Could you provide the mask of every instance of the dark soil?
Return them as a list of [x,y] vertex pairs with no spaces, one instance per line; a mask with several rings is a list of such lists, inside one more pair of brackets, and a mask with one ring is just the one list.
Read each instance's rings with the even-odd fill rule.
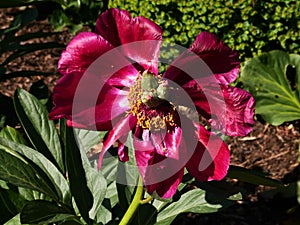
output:
[[[252,132],[247,137],[237,137],[226,140],[231,151],[231,164],[234,165],[261,171],[269,175],[271,178],[280,180],[285,183],[295,182],[299,178],[298,160],[298,154],[300,135],[299,121],[287,123],[277,127],[257,121]],[[180,218],[173,224],[197,224],[206,225],[210,224],[223,225],[259,225],[300,224],[299,211],[296,200],[291,192],[296,191],[291,187],[288,191],[281,192],[272,190],[268,187],[252,185],[235,180],[230,180],[234,186],[241,188],[245,190],[244,199],[233,206],[220,212],[206,215],[190,214]],[[7,96],[12,96],[17,87],[23,88],[29,90],[32,84],[39,80],[43,80],[51,92],[58,78],[56,66],[62,49],[48,49],[50,50],[37,51],[19,58],[10,63],[6,68],[7,72],[27,70],[35,70],[54,73],[48,76],[21,77],[10,79],[1,78],[0,87],[0,92]],[[18,34],[28,33],[38,31],[54,31],[46,20],[31,23],[20,31]],[[66,44],[71,39],[72,35],[65,31],[64,32],[42,39],[30,40],[33,42],[44,42],[53,41]],[[13,19],[16,9],[0,9],[0,29],[6,28]],[[2,63],[9,54],[0,55],[0,63]]]

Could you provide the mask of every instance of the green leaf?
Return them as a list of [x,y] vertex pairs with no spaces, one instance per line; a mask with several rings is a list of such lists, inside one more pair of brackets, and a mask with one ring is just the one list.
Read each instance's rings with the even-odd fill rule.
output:
[[41,200],[34,200],[36,201],[31,201],[26,204],[23,208],[21,212],[20,217],[21,223],[38,224],[53,223],[72,218],[77,218],[73,215],[71,211],[64,208],[52,202],[45,201]]
[[109,199],[111,207],[113,207],[119,202],[117,189],[116,185],[116,181],[114,181],[110,183],[107,187],[105,198],[108,199]]
[[64,166],[62,152],[59,137],[53,121],[48,119],[48,114],[47,110],[43,104],[37,99],[32,95],[26,91],[21,89],[17,89],[14,96],[14,101],[15,109],[25,131],[34,147],[46,157],[61,169],[61,171],[64,171]]
[[88,130],[78,129],[75,128],[74,131],[75,136],[76,134],[76,138],[78,145],[78,146],[81,150],[82,148],[84,152],[87,152],[93,147],[101,141],[101,140],[107,132],[99,131]]
[[280,181],[272,179],[268,177],[263,173],[256,171],[248,169],[242,167],[234,166],[230,166],[227,176],[228,177],[238,179],[238,180],[253,184],[258,185],[262,185],[274,187],[280,187],[283,185]]
[[43,155],[35,150],[32,149],[24,145],[18,144],[14,142],[1,138],[0,139],[0,147],[11,152],[15,151],[25,156],[33,162],[32,166],[36,165],[47,175],[46,179],[50,179],[51,183],[55,188],[55,190],[57,193],[60,201],[66,204],[71,204],[71,198],[69,186],[67,181],[58,169]]
[[300,55],[284,53],[286,52],[276,50],[261,54],[261,55],[250,60],[246,63],[242,70],[241,79],[246,88],[248,88],[253,95],[256,101],[256,113],[261,115],[264,119],[266,121],[276,126],[281,124],[284,122],[300,119],[300,100],[299,96],[300,90]]
[[77,142],[83,164],[83,168],[85,172],[87,181],[87,185],[92,194],[93,198],[93,205],[89,213],[89,217],[92,219],[96,219],[97,223],[101,222],[102,215],[100,214],[103,213],[101,204],[104,199],[106,193],[107,185],[106,181],[102,173],[97,171],[97,169],[91,167],[91,165],[87,157],[86,152],[90,150],[92,147],[100,142],[100,140],[106,132],[91,131],[87,130],[77,129],[73,129]]
[[101,213],[102,203],[104,199],[106,192],[106,190],[107,186],[106,181],[102,174],[95,169],[90,166],[91,165],[87,165],[83,167],[86,172],[87,185],[92,194],[93,198],[93,205],[89,212],[89,215],[91,219],[95,219],[98,223],[101,222],[101,217],[102,217]]
[[89,212],[93,206],[93,195],[88,187],[86,174],[83,166],[86,161],[83,162],[80,150],[77,145],[72,128],[66,126],[66,165],[68,173],[70,184],[71,192],[74,197],[76,204],[83,219],[89,224],[91,224],[91,221],[89,217]]
[[125,210],[128,208],[134,195],[138,180],[139,176],[140,176],[136,162],[135,157],[133,143],[131,133],[129,133],[126,144],[125,144],[128,149],[128,153],[129,159],[127,162],[123,162],[119,161],[117,169],[117,179],[116,177],[118,195],[120,206]]
[[143,204],[141,205],[140,205],[132,221],[131,220],[131,224],[138,225],[151,225],[155,224],[157,215],[157,211],[155,207],[153,205],[149,204]]
[[20,219],[20,214],[18,214],[4,224],[5,225],[28,225],[26,224],[21,224]]
[[0,149],[0,179],[12,184],[18,186],[31,189],[47,195],[51,197],[56,200],[58,200],[58,196],[56,194],[43,179],[39,176],[37,171],[31,166],[19,155],[15,152],[10,151],[2,149]]
[[[22,195],[19,194],[15,189],[15,187],[14,187],[10,189],[6,189],[0,188],[0,205],[4,205],[7,210],[12,214],[14,215],[18,213],[24,205],[25,204],[25,200]],[[0,217],[0,222],[2,222],[4,221],[1,221],[2,217],[1,219]],[[3,211],[2,209],[1,212]],[[29,190],[28,188],[27,190]]]
[[156,225],[169,225],[176,217],[178,215],[181,213],[187,212],[198,213],[209,213],[216,212],[222,208],[222,204],[212,204],[206,201],[205,194],[207,193],[203,190],[199,189],[194,189],[190,191],[189,191],[181,196],[181,197],[178,201],[171,204],[164,209],[160,212],[158,213]]
[[21,133],[14,128],[8,126],[4,128],[0,131],[0,137],[2,137],[8,140],[25,145],[27,145],[27,143],[25,139],[23,137]]
[[[103,203],[98,210],[96,219],[97,223],[108,224],[112,219],[112,211],[111,207],[105,207]],[[109,202],[109,200],[107,199],[105,199],[104,202]]]

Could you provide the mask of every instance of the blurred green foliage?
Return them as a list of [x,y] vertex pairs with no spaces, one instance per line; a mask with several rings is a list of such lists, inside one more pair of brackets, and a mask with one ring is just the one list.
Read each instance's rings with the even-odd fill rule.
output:
[[170,0],[146,0],[142,1],[136,0],[110,0],[108,7],[116,7],[127,10],[134,16],[144,16],[153,20],[163,29],[165,41],[182,45],[186,47],[190,46],[198,33],[205,30],[214,33],[226,42],[231,47],[239,51],[241,55],[242,60],[253,57],[254,55],[274,49],[278,49],[293,53],[299,52],[300,38],[300,1],[284,0],[203,0],[180,1]]
[[[81,29],[85,25],[92,27],[95,25],[96,19],[101,13],[107,9],[108,0],[69,0],[66,5],[61,5],[55,8],[52,13],[48,17],[51,24],[55,27],[56,31],[61,31],[63,28],[68,27],[70,31],[74,33]],[[48,5],[41,5],[39,8],[46,12],[47,12]]]

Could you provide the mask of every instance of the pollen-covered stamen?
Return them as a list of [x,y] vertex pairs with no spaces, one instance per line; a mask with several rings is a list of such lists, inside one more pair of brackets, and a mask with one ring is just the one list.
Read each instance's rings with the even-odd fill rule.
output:
[[152,131],[157,131],[163,129],[167,129],[169,132],[176,124],[175,117],[176,111],[174,106],[166,100],[167,95],[168,91],[168,85],[167,81],[162,79],[161,76],[157,76],[150,74],[144,72],[143,74],[138,76],[134,85],[130,87],[128,98],[130,109],[130,113],[137,117],[137,123],[143,128],[148,129]]

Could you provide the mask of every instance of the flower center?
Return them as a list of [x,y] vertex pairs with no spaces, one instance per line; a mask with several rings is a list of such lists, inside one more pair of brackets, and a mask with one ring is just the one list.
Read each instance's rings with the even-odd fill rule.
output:
[[177,114],[174,106],[166,100],[168,93],[168,85],[167,81],[158,76],[144,72],[143,74],[138,76],[134,85],[131,86],[127,97],[129,102],[130,109],[130,113],[137,117],[137,122],[142,128],[151,130],[152,131],[157,131],[162,129],[166,129],[169,133],[176,124],[176,120]]

